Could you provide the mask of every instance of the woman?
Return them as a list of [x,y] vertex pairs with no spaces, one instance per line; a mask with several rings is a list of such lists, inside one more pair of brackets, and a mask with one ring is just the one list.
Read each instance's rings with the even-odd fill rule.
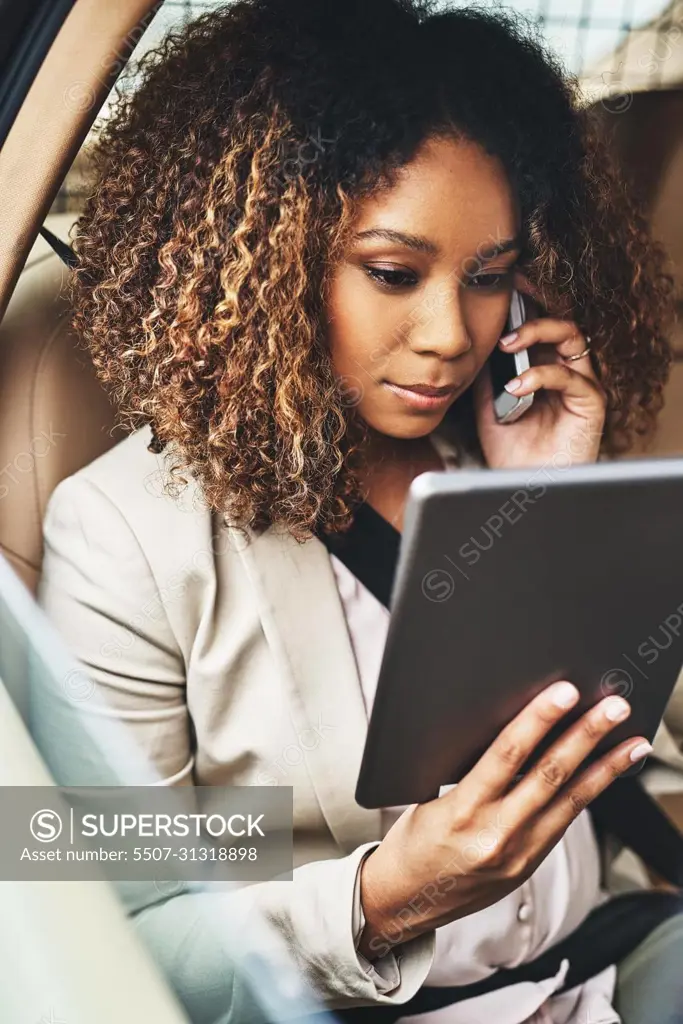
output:
[[[105,124],[95,155],[97,180],[78,227],[73,319],[133,434],[56,489],[48,509],[42,600],[105,699],[168,784],[277,784],[295,787],[295,882],[265,882],[227,898],[231,919],[256,904],[285,937],[301,973],[328,1007],[400,1006],[425,985],[464,986],[533,960],[576,928],[603,898],[596,842],[585,807],[650,748],[641,736],[623,743],[586,772],[577,769],[596,742],[630,711],[616,695],[591,710],[553,746],[538,772],[513,785],[520,761],[578,698],[570,680],[548,688],[507,728],[459,787],[423,806],[374,812],[357,807],[353,795],[389,613],[320,541],[348,528],[362,500],[400,531],[408,486],[416,474],[469,460],[491,467],[542,466],[561,452],[582,463],[623,450],[653,427],[669,365],[670,277],[574,93],[549,53],[510,18],[467,9],[436,13],[416,0],[359,0],[334,7],[311,0],[245,0],[205,15],[166,42],[143,68],[142,83]],[[646,1020],[632,985],[616,992],[613,965],[563,992],[563,972],[454,1003],[440,1013],[447,1022],[617,1022]],[[197,1020],[241,1020],[239,1003],[197,918],[197,894],[140,902],[136,920]],[[499,343],[511,352],[528,349],[534,365],[507,389],[535,396],[531,410],[504,428],[493,417],[487,361],[503,333],[513,285],[534,299],[537,317]],[[438,899],[415,901],[493,819],[506,822],[500,838]],[[60,781],[93,782],[95,767],[75,749]],[[657,1020],[667,1020],[676,996],[664,993]]]

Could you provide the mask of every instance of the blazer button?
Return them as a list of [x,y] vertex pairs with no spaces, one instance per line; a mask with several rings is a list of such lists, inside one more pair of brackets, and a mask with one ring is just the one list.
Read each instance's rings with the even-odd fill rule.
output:
[[519,922],[523,923],[527,922],[530,918],[532,914],[532,909],[530,904],[522,902],[518,908],[517,917]]

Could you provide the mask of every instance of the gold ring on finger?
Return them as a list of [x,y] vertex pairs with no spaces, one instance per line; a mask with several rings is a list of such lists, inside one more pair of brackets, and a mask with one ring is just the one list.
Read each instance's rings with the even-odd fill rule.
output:
[[590,341],[592,340],[587,335],[586,341],[587,343],[584,349],[579,353],[570,356],[566,356],[560,357],[566,362],[570,362],[581,359],[588,355],[591,349]]

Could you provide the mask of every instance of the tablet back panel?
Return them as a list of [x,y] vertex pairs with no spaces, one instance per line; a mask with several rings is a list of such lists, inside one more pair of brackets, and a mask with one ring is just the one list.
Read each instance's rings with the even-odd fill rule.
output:
[[638,733],[652,740],[683,662],[683,459],[657,459],[554,469],[515,471],[464,470],[422,474],[411,487],[391,603],[391,618],[356,795],[359,804],[370,808],[424,801],[437,795],[440,786],[459,781],[503,727],[539,691],[554,680],[568,679],[580,687],[581,701],[537,753],[591,705],[612,692],[627,697],[633,708],[631,718],[614,729],[596,753]]

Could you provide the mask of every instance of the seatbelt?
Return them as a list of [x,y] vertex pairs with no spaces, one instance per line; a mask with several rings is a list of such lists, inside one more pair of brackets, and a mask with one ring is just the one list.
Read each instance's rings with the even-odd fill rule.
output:
[[617,895],[594,908],[574,931],[535,959],[511,968],[501,968],[480,981],[458,986],[424,986],[406,1003],[399,1005],[385,1005],[334,1011],[335,1017],[351,1024],[391,1024],[403,1017],[431,1012],[456,1003],[525,982],[539,983],[557,975],[566,959],[570,963],[561,986],[552,994],[557,995],[584,983],[607,968],[620,962],[641,944],[655,928],[674,915],[683,913],[683,897],[671,892],[642,890]]
[[[683,837],[635,776],[614,781],[588,808],[599,834],[609,832],[640,856],[647,865],[670,883],[683,887]],[[316,534],[329,550],[347,567],[385,607],[389,608],[391,592],[399,554],[401,534],[368,503],[362,503],[354,514],[354,520],[349,530],[342,534]]]
[[77,265],[78,259],[71,247],[64,242],[46,227],[44,225],[40,228],[39,232],[45,239],[54,251],[70,270],[74,270]]

